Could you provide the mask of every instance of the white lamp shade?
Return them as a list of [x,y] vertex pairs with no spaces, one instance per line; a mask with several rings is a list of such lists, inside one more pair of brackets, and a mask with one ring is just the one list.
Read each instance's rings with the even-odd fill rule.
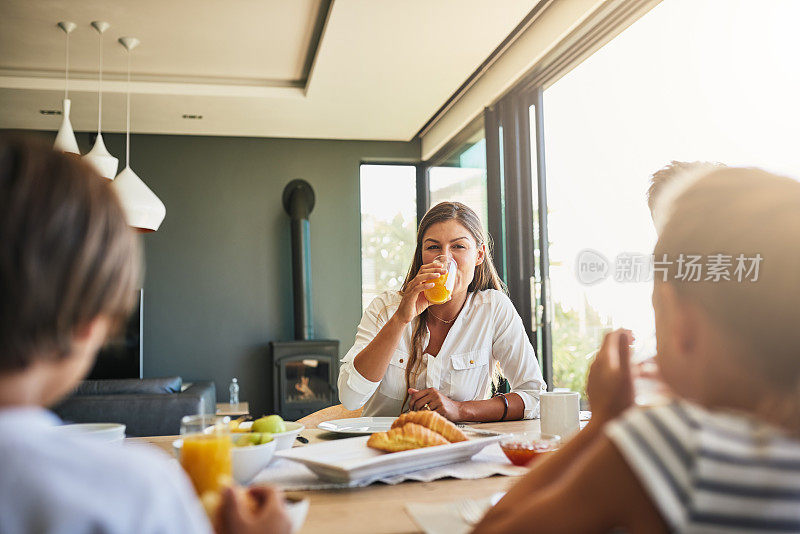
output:
[[95,143],[90,152],[83,156],[83,159],[97,171],[102,176],[112,181],[117,173],[118,165],[118,159],[110,154],[106,148],[103,141],[102,134],[98,133]]
[[61,152],[70,153],[80,155],[79,149],[69,117],[70,113],[71,103],[70,99],[63,99],[62,121],[55,140],[54,149]]
[[117,176],[113,184],[125,211],[129,226],[140,229],[150,231],[157,231],[166,216],[166,209],[164,204],[153,192],[134,172],[131,168],[126,166]]

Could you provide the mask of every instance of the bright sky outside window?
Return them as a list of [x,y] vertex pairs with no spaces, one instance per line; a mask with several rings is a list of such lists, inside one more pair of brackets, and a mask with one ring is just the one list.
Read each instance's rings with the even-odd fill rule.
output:
[[384,291],[400,289],[413,255],[416,232],[416,167],[407,165],[360,165],[360,175],[362,270],[362,310],[366,307],[376,295]]
[[[800,3],[793,0],[666,0],[544,92],[544,106],[552,292],[556,312],[553,326],[555,385],[582,390],[587,365],[604,327],[628,326],[642,339],[653,331],[651,283],[614,282],[613,261],[621,253],[651,253],[656,239],[645,197],[649,175],[673,160],[688,161],[703,160],[741,166],[754,166],[800,178],[800,151],[796,147],[800,134],[800,68],[797,61],[800,39],[796,24],[800,17]],[[592,286],[582,285],[575,276],[576,258],[584,248],[598,251],[612,262],[612,277]]]

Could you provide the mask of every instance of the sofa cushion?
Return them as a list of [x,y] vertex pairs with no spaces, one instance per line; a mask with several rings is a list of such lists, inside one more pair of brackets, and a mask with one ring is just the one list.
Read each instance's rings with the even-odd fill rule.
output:
[[215,412],[216,393],[214,383],[210,381],[194,381],[192,385],[183,392],[172,394],[132,394],[80,395],[70,396],[52,409],[64,422],[81,423],[118,423],[126,425],[126,436],[131,437],[166,435],[177,435],[180,430],[180,421],[183,416]]
[[181,390],[182,381],[181,377],[167,377],[163,378],[127,379],[86,380],[80,383],[73,395],[80,396],[126,394],[164,394],[179,393]]

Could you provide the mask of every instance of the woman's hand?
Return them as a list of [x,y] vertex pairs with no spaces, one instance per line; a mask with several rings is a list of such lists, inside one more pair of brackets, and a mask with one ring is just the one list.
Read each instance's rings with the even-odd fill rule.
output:
[[630,345],[633,339],[631,331],[623,329],[619,329],[607,334],[590,368],[587,384],[587,393],[592,411],[592,419],[602,424],[615,418],[633,404],[634,398],[633,383],[630,366]]
[[422,266],[417,274],[411,281],[403,293],[402,299],[395,316],[405,324],[409,323],[416,317],[429,307],[430,303],[424,296],[423,291],[434,287],[433,281],[448,271],[438,263],[429,263]]
[[429,388],[421,390],[417,390],[409,387],[408,391],[409,395],[410,407],[411,411],[427,409],[438,412],[439,414],[452,421],[458,421],[461,419],[460,414],[461,403],[453,400],[443,394],[435,388]]

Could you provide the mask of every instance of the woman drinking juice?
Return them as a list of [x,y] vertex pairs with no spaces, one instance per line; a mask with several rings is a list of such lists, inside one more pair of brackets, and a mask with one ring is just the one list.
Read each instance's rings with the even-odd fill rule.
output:
[[[388,291],[376,297],[364,312],[354,344],[342,361],[338,383],[341,403],[350,410],[363,407],[364,416],[395,416],[406,410],[431,409],[454,421],[495,421],[537,417],[539,408],[539,393],[545,386],[537,360],[520,318],[506,294],[492,262],[490,247],[477,214],[466,205],[455,202],[444,202],[430,209],[420,223],[413,260],[401,291]],[[511,385],[511,393],[489,398],[490,385],[497,364]]]

